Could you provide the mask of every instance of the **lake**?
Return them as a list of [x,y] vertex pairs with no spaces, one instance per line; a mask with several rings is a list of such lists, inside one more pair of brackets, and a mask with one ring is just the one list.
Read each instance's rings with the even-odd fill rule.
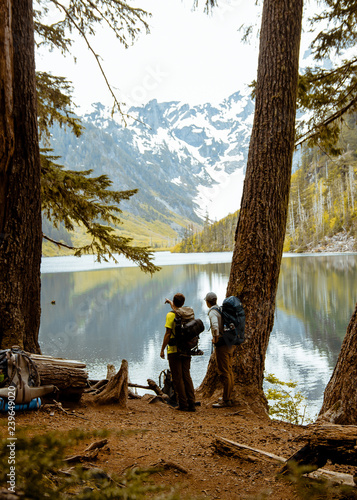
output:
[[[163,268],[151,277],[143,273],[133,264],[121,257],[117,266],[112,263],[95,263],[93,256],[42,258],[42,315],[39,341],[44,354],[81,360],[87,364],[90,379],[105,378],[107,364],[112,362],[118,370],[122,359],[127,359],[129,366],[129,377],[132,382],[146,385],[147,377],[158,381],[159,373],[168,367],[167,360],[162,360],[159,355],[165,328],[165,318],[170,306],[164,304],[165,298],[171,298],[177,291],[186,295],[186,305],[191,305],[208,329],[209,323],[206,304],[203,299],[208,291],[216,291],[219,303],[224,299],[229,276],[232,253],[176,254],[162,252],[155,255],[155,262]],[[275,374],[280,380],[298,382],[298,389],[304,393],[308,402],[308,413],[314,417],[322,403],[324,389],[333,371],[345,333],[356,304],[357,254],[313,254],[295,255],[285,254],[283,258],[279,282],[275,320],[266,357],[266,372]],[[211,352],[210,332],[201,333],[200,347],[205,355],[192,358],[192,377],[196,388],[203,379]]]

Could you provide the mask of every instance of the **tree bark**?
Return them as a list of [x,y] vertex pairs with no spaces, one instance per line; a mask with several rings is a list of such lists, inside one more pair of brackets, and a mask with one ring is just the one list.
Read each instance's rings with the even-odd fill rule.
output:
[[357,378],[357,304],[349,324],[334,371],[324,393],[324,401],[318,417],[319,422],[326,421],[334,424],[353,425],[357,425],[357,388],[356,384]]
[[85,364],[77,361],[55,358],[49,356],[35,355],[30,356],[34,363],[38,371],[40,377],[41,385],[54,385],[58,390],[57,398],[64,400],[79,400],[87,386],[88,374]]
[[[234,364],[236,397],[246,400],[254,412],[266,414],[267,402],[263,392],[263,382],[266,351],[274,320],[275,303],[287,218],[295,127],[296,101],[303,0],[265,0],[263,8],[256,92],[255,112],[243,192],[227,295],[236,295],[241,299],[246,315],[246,341],[237,349]],[[215,383],[203,381],[200,389],[205,394],[213,393],[217,383],[217,375]]]
[[0,345],[2,349],[17,345],[28,352],[39,352],[38,335],[40,320],[40,271],[42,234],[41,225],[40,177],[40,162],[37,125],[37,111],[35,77],[34,38],[32,0],[2,0],[0,8],[0,179]]

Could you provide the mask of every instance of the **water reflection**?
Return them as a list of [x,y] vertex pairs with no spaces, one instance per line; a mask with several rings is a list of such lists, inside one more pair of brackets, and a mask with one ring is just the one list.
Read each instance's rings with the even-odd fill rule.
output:
[[[43,353],[86,361],[92,379],[105,377],[107,364],[112,363],[119,367],[122,359],[128,359],[130,380],[140,384],[145,383],[147,378],[157,379],[161,370],[167,367],[167,361],[160,358],[159,354],[164,330],[165,316],[169,309],[164,300],[179,291],[186,295],[188,302],[208,328],[207,310],[203,298],[209,289],[216,291],[219,301],[224,299],[230,268],[230,263],[214,263],[164,266],[161,271],[151,278],[135,268],[106,269],[82,272],[48,273],[42,275],[42,314],[40,341]],[[334,255],[330,256],[304,256],[284,257],[280,276],[275,323],[267,353],[266,369],[284,380],[296,380],[317,409],[320,404],[324,388],[334,367],[344,335],[356,301],[357,255]],[[192,373],[195,386],[200,383],[204,375],[211,350],[210,333],[204,332],[200,345],[206,355],[192,359]]]

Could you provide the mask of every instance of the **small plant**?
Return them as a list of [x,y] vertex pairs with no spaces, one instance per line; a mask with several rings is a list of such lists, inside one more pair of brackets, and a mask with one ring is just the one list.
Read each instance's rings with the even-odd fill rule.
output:
[[310,422],[312,419],[306,419],[306,404],[302,405],[306,400],[305,396],[299,391],[295,392],[294,390],[297,386],[297,382],[284,382],[280,380],[273,374],[265,374],[265,381],[276,387],[268,388],[265,392],[269,406],[269,415],[281,420],[295,424],[300,424],[301,425],[305,422]]

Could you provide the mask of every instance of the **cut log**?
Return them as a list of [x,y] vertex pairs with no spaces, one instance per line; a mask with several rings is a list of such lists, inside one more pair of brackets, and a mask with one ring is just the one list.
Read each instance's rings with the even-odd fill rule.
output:
[[357,439],[357,426],[347,425],[338,425],[328,424],[322,425],[310,425],[306,433],[299,437],[298,441],[304,441],[305,445],[289,458],[281,473],[284,473],[289,470],[290,466],[294,463],[301,466],[308,465],[314,470],[324,466],[329,459],[333,463],[349,465],[356,465],[357,461],[357,451],[356,447]]
[[126,407],[128,398],[128,363],[126,360],[122,360],[122,363],[120,369],[116,375],[110,379],[101,392],[93,397],[93,401],[97,404],[117,404],[121,406]]
[[31,353],[26,353],[34,360],[35,364],[37,359],[43,361],[47,360],[57,365],[70,366],[74,368],[86,368],[86,364],[80,361],[75,360],[71,360],[63,358],[56,358],[52,356],[35,354]]
[[53,357],[27,353],[34,363],[39,373],[41,385],[54,385],[58,391],[57,392],[57,396],[59,399],[77,401],[80,399],[83,392],[87,386],[88,374],[85,364],[79,361],[62,359]]

